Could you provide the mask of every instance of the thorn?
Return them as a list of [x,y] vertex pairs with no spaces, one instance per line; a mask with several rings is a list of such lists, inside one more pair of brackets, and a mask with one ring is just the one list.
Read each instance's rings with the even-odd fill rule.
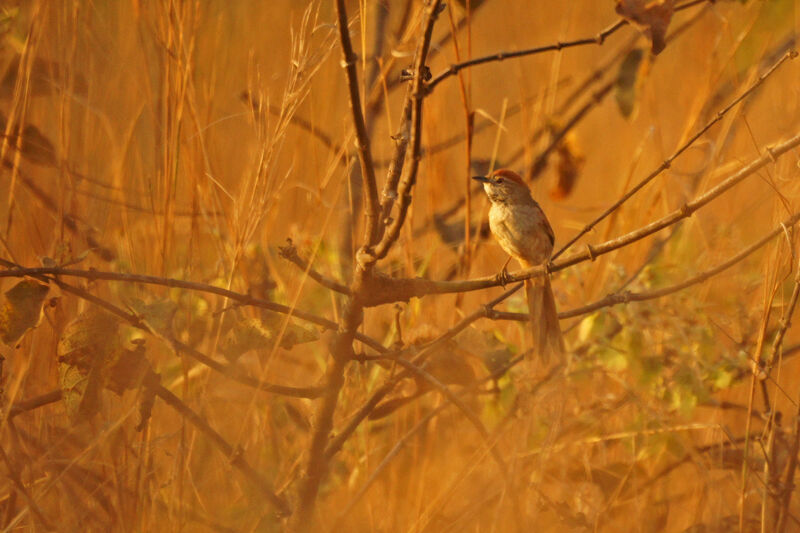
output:
[[589,258],[593,263],[596,259],[596,254],[594,249],[591,245],[587,243],[586,248],[587,246],[587,252],[589,256]]

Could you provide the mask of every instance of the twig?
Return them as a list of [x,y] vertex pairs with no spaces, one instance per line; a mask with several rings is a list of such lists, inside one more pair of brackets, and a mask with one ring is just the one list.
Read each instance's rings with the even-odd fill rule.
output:
[[[521,57],[552,51],[559,51],[563,49],[590,44],[603,45],[607,38],[620,29],[628,24],[627,20],[621,18],[594,36],[575,40],[510,52],[501,52],[450,65],[449,67],[432,79],[427,88],[429,95],[436,86],[447,78],[457,74],[460,70],[483,64]],[[683,10],[705,2],[712,2],[716,0],[691,0],[673,8],[675,12]]]
[[[558,317],[562,320],[587,314],[606,307],[610,307],[618,304],[656,299],[678,292],[692,286],[703,282],[737,264],[762,247],[777,236],[783,234],[784,228],[794,226],[800,219],[800,212],[785,221],[777,228],[733,257],[722,263],[682,282],[655,290],[640,292],[633,292],[625,290],[620,290],[590,304],[566,311],[559,312]],[[506,320],[523,322],[530,320],[530,315],[526,313],[507,312],[492,310],[486,317],[493,320]]]
[[42,527],[49,531],[53,531],[54,529],[45,516],[28,489],[23,482],[17,469],[13,464],[3,448],[0,446],[0,457],[5,464],[8,470],[8,475],[17,490],[24,496],[29,508],[33,514],[35,519],[38,520]]
[[546,166],[549,157],[553,151],[557,149],[559,145],[566,135],[593,109],[597,107],[615,86],[616,80],[613,79],[592,94],[592,98],[581,107],[567,122],[563,127],[553,134],[549,144],[538,156],[529,170],[527,177],[529,181],[536,178]]
[[312,279],[321,285],[336,292],[347,295],[351,294],[350,289],[334,280],[327,278],[312,268],[309,262],[301,258],[291,240],[287,239],[288,245],[278,247],[280,257],[281,257],[294,264],[302,270]]
[[[257,379],[242,375],[232,367],[221,364],[198,350],[175,339],[171,335],[161,337],[169,342],[175,352],[184,352],[198,361],[228,378],[239,383],[262,391],[291,397],[308,398],[318,398],[322,393],[322,387],[295,387],[266,383]],[[82,289],[56,279],[52,280],[64,291],[72,293],[92,303],[121,318],[137,328],[152,334],[151,329],[141,323],[139,317],[123,310],[109,302]]]
[[13,403],[8,410],[8,419],[12,419],[20,414],[60,401],[62,397],[62,390],[56,390],[25,400],[21,400]]
[[[279,313],[289,315],[334,331],[339,327],[337,323],[307,312],[294,308],[208,284],[148,275],[127,274],[93,270],[83,270],[54,267],[17,268],[12,267],[5,270],[0,270],[0,277],[17,277],[47,275],[78,277],[93,280],[118,281],[147,284],[178,288],[219,295],[242,304],[265,309]],[[356,339],[379,352],[383,352],[387,349],[378,341],[360,333],[356,333]],[[7,266],[14,264],[0,259],[0,264]]]
[[[636,293],[628,291],[619,291],[609,295],[591,304],[567,311],[559,313],[559,318],[564,319],[582,315],[592,312],[598,309],[622,303],[650,300],[666,296],[703,282],[737,264],[778,236],[783,234],[784,228],[794,226],[800,219],[800,212],[785,221],[777,228],[763,237],[759,240],[726,261],[680,283],[654,290]],[[528,315],[524,315],[527,319]]]
[[[520,283],[500,295],[491,301],[475,310],[472,314],[465,317],[449,330],[415,352],[412,362],[418,364],[439,347],[465,329],[472,323],[490,313],[492,308],[512,295],[524,285]],[[406,375],[400,374],[375,391],[372,395],[350,420],[347,425],[331,441],[325,452],[327,458],[333,457],[362,422],[378,404]],[[396,352],[384,354],[388,357],[403,357],[409,350],[405,349]]]
[[361,104],[356,67],[357,58],[353,50],[349,34],[348,19],[344,0],[336,0],[337,17],[340,40],[343,56],[342,66],[345,70],[348,82],[349,100],[356,133],[356,143],[361,169],[361,173],[365,191],[364,201],[366,222],[365,227],[365,241],[369,247],[377,237],[377,221],[378,209],[377,186],[368,133]]
[[206,435],[209,439],[229,460],[232,465],[243,473],[247,479],[251,481],[283,517],[292,513],[285,499],[275,494],[269,482],[247,462],[243,455],[242,450],[236,449],[217,432],[201,417],[170,391],[159,384],[153,384],[152,387],[156,395],[178,412],[201,432]]
[[[792,440],[788,452],[788,463],[785,468],[780,490],[778,514],[776,525],[776,531],[781,532],[785,530],[792,494],[795,488],[794,483],[795,472],[798,464],[798,452],[800,448],[800,401],[798,401],[794,419]],[[792,295],[782,317],[779,330],[772,347],[769,365],[773,365],[778,353],[781,349],[785,334],[788,329],[800,295],[800,263],[798,264]]]
[[428,95],[434,90],[436,86],[447,78],[456,74],[463,69],[492,62],[499,62],[508,59],[527,56],[552,51],[559,51],[566,48],[592,44],[601,45],[605,42],[605,39],[623,27],[627,25],[627,21],[620,19],[596,35],[596,36],[542,46],[510,52],[501,52],[476,58],[459,63],[453,64],[432,79],[427,88]]
[[794,49],[787,53],[753,83],[750,87],[721,110],[704,126],[666,159],[657,168],[644,178],[601,214],[584,227],[552,256],[551,260],[555,260],[573,244],[624,203],[662,172],[670,167],[673,161],[685,151],[714,125],[721,120],[733,107],[744,99],[756,89],[787,60],[795,58],[798,54]]

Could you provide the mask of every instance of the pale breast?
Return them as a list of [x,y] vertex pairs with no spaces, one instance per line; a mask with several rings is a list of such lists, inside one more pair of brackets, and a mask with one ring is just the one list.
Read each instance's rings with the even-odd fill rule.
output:
[[541,264],[548,260],[553,249],[552,231],[541,210],[536,205],[508,205],[496,203],[490,209],[489,216],[490,228],[497,241],[508,254],[514,257],[526,267]]

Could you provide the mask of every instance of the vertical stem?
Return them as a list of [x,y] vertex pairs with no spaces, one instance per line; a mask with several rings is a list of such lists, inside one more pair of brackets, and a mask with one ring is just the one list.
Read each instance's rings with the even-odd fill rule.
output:
[[348,20],[344,0],[336,0],[337,19],[343,56],[343,66],[347,75],[349,95],[349,100],[356,132],[356,140],[364,188],[365,220],[366,220],[364,241],[367,246],[374,244],[377,234],[378,195],[375,175],[370,146],[370,141],[362,108],[356,69],[357,57],[353,50],[352,44],[349,33]]
[[[327,458],[325,452],[333,426],[333,420],[340,392],[344,384],[344,373],[347,362],[353,358],[352,343],[356,332],[362,321],[363,315],[363,308],[360,302],[354,299],[348,302],[343,318],[344,322],[343,327],[337,334],[331,345],[333,361],[327,372],[325,392],[316,415],[315,426],[310,445],[308,461],[300,487],[298,507],[291,524],[292,531],[307,531],[311,528],[319,487],[327,471]],[[354,293],[359,291],[363,271],[357,271],[357,275]]]

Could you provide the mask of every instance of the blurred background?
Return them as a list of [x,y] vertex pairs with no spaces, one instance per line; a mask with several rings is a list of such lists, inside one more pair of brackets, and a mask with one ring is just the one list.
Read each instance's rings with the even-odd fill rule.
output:
[[[201,282],[285,304],[338,322],[342,300],[278,254],[288,239],[319,273],[347,284],[362,235],[360,175],[333,2],[289,0],[256,1],[86,2],[2,2],[0,189],[0,258],[25,266],[68,265],[72,268],[161,276]],[[800,335],[790,326],[782,345],[772,349],[795,284],[797,235],[788,227],[764,246],[722,273],[662,298],[611,306],[562,320],[571,360],[556,378],[527,361],[465,397],[510,465],[512,480],[501,475],[479,435],[459,411],[413,380],[402,381],[332,459],[316,508],[323,531],[502,531],[535,521],[543,531],[751,531],[770,530],[796,449]],[[498,274],[507,258],[487,233],[488,202],[468,177],[506,166],[524,174],[556,232],[556,250],[658,166],[794,47],[800,14],[795,0],[676,2],[682,9],[669,14],[665,49],[654,56],[652,26],[626,24],[598,43],[478,65],[442,80],[424,102],[423,157],[411,209],[398,243],[377,269],[393,276],[456,280]],[[139,391],[104,392],[94,416],[79,420],[63,400],[4,420],[0,443],[8,456],[0,470],[0,519],[4,528],[178,531],[279,531],[284,523],[222,455],[178,413],[157,400],[145,431],[135,430]],[[147,359],[165,387],[181,397],[293,502],[307,454],[316,401],[261,393],[212,372],[162,339],[169,335],[259,380],[293,386],[318,385],[329,361],[330,333],[313,324],[234,304],[219,295],[129,282],[77,281],[82,288],[121,307],[144,315],[163,305],[162,335],[120,330],[124,342],[145,342]],[[798,152],[794,148],[685,220],[643,240],[553,275],[558,309],[568,312],[619,291],[646,292],[674,285],[724,262],[777,228],[799,208]],[[800,63],[787,60],[634,197],[573,245],[574,252],[624,234],[672,212],[767,152],[768,147],[799,133]],[[429,66],[434,77],[458,60],[594,37],[620,20],[613,1],[472,0],[469,18],[463,1],[448,3],[436,24]],[[379,186],[383,185],[406,89],[400,72],[411,65],[419,32],[421,0],[359,0],[346,3]],[[66,387],[59,371],[59,344],[91,304],[52,285],[40,325],[2,348],[5,406]],[[501,287],[458,295],[432,296],[366,310],[362,332],[392,348],[430,341],[501,293]],[[528,347],[524,322],[481,319],[439,350],[436,376],[456,390],[485,377]],[[341,429],[371,394],[396,372],[390,365],[352,362],[333,422]],[[262,327],[255,342],[242,341],[236,324],[256,318]],[[800,530],[800,501],[789,503],[786,531]],[[521,292],[501,305],[504,311],[525,312]],[[752,382],[751,364],[779,356]],[[20,280],[1,278],[4,293]],[[356,342],[356,353],[373,352]]]

